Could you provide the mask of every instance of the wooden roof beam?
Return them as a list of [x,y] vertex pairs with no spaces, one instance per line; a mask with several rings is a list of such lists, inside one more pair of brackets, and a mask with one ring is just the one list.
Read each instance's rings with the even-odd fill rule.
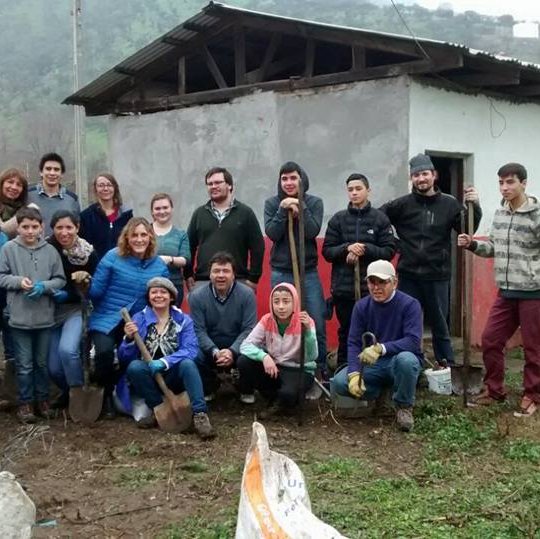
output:
[[220,89],[227,88],[229,87],[220,69],[211,53],[205,44],[202,48],[206,64],[209,70],[217,84]]
[[[364,36],[360,30],[323,28],[296,21],[279,21],[252,16],[248,14],[240,14],[239,18],[243,27],[270,32],[275,32],[297,37],[311,38],[317,41],[326,41],[347,46],[357,46],[416,57],[423,56],[415,42],[407,38],[401,38],[394,36],[376,36],[367,32]],[[427,52],[442,50],[440,46],[421,43]]]
[[273,33],[271,39],[266,50],[264,58],[260,68],[257,71],[257,76],[253,82],[261,82],[265,80],[267,73],[268,68],[270,64],[274,58],[275,54],[281,43],[282,36],[278,33]]
[[[304,62],[305,58],[305,54],[297,54],[299,55],[285,57],[284,59],[269,64],[265,72],[265,77],[270,77]],[[249,84],[255,84],[260,82],[264,82],[261,78],[261,73],[262,67],[246,73],[246,82]]]
[[490,72],[471,74],[457,74],[448,78],[460,84],[477,87],[504,86],[512,86],[520,84],[520,74],[518,69],[515,73],[502,73]]

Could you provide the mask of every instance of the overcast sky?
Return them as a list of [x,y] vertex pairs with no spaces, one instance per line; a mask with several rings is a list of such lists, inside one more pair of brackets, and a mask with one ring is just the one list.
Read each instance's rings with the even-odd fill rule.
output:
[[454,10],[461,12],[468,10],[473,10],[479,13],[496,16],[506,14],[512,14],[516,20],[540,21],[540,0],[416,0],[416,3],[430,9],[436,9],[442,4],[451,4]]

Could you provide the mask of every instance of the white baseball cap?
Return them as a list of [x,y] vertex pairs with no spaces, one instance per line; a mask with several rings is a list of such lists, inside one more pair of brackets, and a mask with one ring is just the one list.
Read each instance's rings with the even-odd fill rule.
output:
[[380,259],[382,260],[377,260],[369,264],[367,268],[367,277],[373,276],[383,280],[388,280],[396,277],[396,273],[394,267],[389,261]]

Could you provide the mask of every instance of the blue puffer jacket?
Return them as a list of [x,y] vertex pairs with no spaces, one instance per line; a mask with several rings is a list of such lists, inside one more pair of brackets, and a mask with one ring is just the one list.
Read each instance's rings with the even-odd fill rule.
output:
[[118,254],[118,247],[107,252],[98,265],[90,286],[89,296],[92,301],[94,308],[89,320],[89,330],[109,334],[121,321],[120,309],[125,307],[132,313],[142,310],[146,303],[146,285],[149,279],[158,276],[168,277],[169,273],[165,264],[158,256],[142,260],[136,257],[130,256],[123,257]]

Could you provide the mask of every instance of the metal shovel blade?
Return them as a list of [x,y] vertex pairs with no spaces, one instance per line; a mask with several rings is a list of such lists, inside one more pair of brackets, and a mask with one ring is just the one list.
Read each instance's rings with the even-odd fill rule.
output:
[[70,389],[69,412],[71,418],[75,423],[89,424],[94,423],[98,418],[102,410],[104,389],[99,387],[89,387],[74,387]]
[[163,431],[173,433],[180,433],[185,431],[190,428],[192,421],[192,411],[188,394],[185,391],[178,395],[169,392],[164,397],[163,403],[153,408],[155,416],[159,426]]
[[[483,387],[483,371],[482,367],[474,366],[469,366],[468,381],[468,386],[467,395],[478,395],[481,391]],[[463,395],[464,387],[464,366],[460,365],[451,366],[451,374],[452,392],[457,395]]]

